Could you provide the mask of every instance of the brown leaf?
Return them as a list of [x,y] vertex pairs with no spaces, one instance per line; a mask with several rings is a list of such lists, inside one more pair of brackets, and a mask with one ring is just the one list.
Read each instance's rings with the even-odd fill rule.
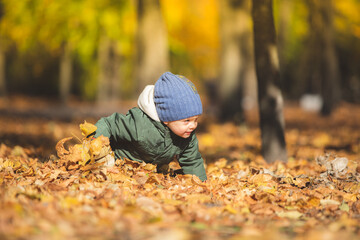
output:
[[72,137],[66,137],[68,138],[64,138],[59,141],[58,140],[58,144],[57,142],[55,149],[56,147],[57,154],[59,158],[63,158],[70,153],[69,152],[69,151],[65,149],[64,145],[65,143],[66,142],[72,139]]
[[351,209],[355,214],[360,214],[360,200],[358,200],[352,204]]
[[249,180],[250,183],[258,185],[264,184],[268,183],[273,182],[273,177],[271,175],[267,174],[257,174],[252,176],[251,176]]

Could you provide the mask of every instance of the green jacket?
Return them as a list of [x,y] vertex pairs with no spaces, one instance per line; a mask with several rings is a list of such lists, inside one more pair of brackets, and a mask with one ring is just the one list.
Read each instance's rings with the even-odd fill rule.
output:
[[126,115],[115,113],[108,117],[101,118],[95,125],[97,126],[95,137],[102,135],[109,137],[111,146],[117,158],[125,157],[132,160],[154,164],[158,166],[170,163],[176,155],[184,174],[190,174],[198,176],[203,181],[207,179],[204,166],[204,162],[198,149],[198,140],[194,133],[188,138],[182,138],[176,135],[165,125],[161,122],[154,121],[149,117],[140,109],[136,107],[128,111]]

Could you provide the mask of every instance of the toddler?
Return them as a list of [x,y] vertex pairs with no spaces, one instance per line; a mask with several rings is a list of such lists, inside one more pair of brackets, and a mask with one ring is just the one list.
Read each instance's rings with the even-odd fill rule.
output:
[[198,148],[198,141],[194,131],[197,126],[199,117],[202,113],[202,104],[197,90],[192,82],[185,77],[166,72],[159,78],[155,84],[146,86],[138,99],[138,107],[130,109],[126,115],[115,113],[108,117],[101,118],[96,124],[97,128],[95,133],[95,137],[104,136],[109,138],[111,147],[114,153],[116,158],[126,158],[136,161],[149,163],[157,165],[158,170],[169,164],[175,157],[178,161],[184,174],[197,175],[203,182],[207,179],[203,160]]

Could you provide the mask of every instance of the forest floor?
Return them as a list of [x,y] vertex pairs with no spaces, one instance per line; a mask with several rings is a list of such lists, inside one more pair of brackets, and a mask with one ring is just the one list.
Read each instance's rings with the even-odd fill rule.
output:
[[[152,165],[135,163],[130,161],[116,161],[115,167],[104,168],[98,164],[79,165],[74,161],[70,164],[57,155],[55,146],[59,140],[68,137],[76,139],[69,146],[82,139],[79,125],[85,121],[95,123],[99,117],[108,115],[115,111],[123,113],[136,103],[131,102],[94,106],[90,103],[73,101],[66,107],[54,101],[27,97],[16,96],[0,101],[0,239],[300,239],[360,239],[360,105],[343,103],[328,117],[321,117],[317,113],[304,111],[295,103],[287,103],[284,109],[288,162],[268,164],[261,158],[261,145],[257,110],[245,112],[245,122],[239,126],[229,123],[218,123],[205,113],[201,119],[198,131],[199,146],[206,163],[208,179],[204,184],[195,177],[179,175],[175,176],[158,174]],[[179,166],[174,162],[170,167],[170,172],[174,172]]]

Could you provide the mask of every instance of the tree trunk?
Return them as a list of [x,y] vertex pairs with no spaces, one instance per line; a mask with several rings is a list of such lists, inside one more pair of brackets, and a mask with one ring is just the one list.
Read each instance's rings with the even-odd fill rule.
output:
[[256,102],[256,80],[253,62],[253,54],[250,50],[252,46],[251,19],[250,10],[250,0],[220,0],[221,19],[221,64],[218,95],[219,99],[219,118],[223,121],[233,121],[237,122],[242,121],[243,115],[242,101],[246,99],[249,104]]
[[323,35],[322,39],[324,48],[321,62],[322,64],[321,68],[322,70],[322,90],[323,106],[321,112],[324,116],[330,115],[333,110],[335,106],[339,101],[340,97],[339,70],[337,56],[336,56],[334,40],[333,35],[333,25],[332,21],[333,17],[333,1],[331,0],[326,2],[322,1],[316,0],[318,4],[320,4],[320,10],[324,24],[322,35]]
[[293,70],[289,67],[293,66],[287,62],[290,60],[287,57],[289,49],[287,48],[289,39],[289,29],[292,27],[291,22],[291,18],[293,13],[294,5],[294,1],[279,1],[279,14],[277,39],[277,43],[279,55],[279,62],[281,67],[280,72],[282,83],[283,89],[291,90],[294,85],[294,81],[290,76]]
[[[6,75],[5,68],[6,70],[5,63],[5,51],[3,46],[2,37],[0,33],[0,97],[6,96]],[[0,20],[2,19],[4,12],[3,14],[4,7],[3,9],[3,4],[4,3],[0,2]]]
[[159,0],[138,0],[137,3],[138,20],[137,43],[137,65],[135,71],[138,86],[136,91],[141,92],[146,85],[153,84],[164,72],[169,70],[169,58],[167,40],[167,33],[165,25],[163,21]]
[[99,76],[98,77],[98,89],[97,100],[98,104],[102,104],[117,100],[119,97],[119,88],[120,84],[119,69],[119,64],[120,60],[117,51],[116,47],[116,43],[107,37],[103,36],[100,41],[98,51]]
[[[6,96],[6,83],[5,60],[5,51],[3,50],[2,43],[0,43],[0,97],[2,97]],[[0,37],[1,39],[1,35]]]
[[284,132],[283,101],[281,91],[279,87],[280,82],[279,63],[276,41],[276,37],[272,9],[272,0],[253,0],[252,12],[254,33],[254,39],[255,61],[256,71],[258,82],[258,94],[260,121],[262,148],[262,152],[264,159],[268,162],[273,162],[277,160],[283,161],[287,161],[287,153]]
[[71,89],[72,75],[72,67],[71,50],[70,46],[67,42],[66,44],[64,44],[60,61],[60,74],[59,78],[60,92],[60,98],[63,104],[67,104],[69,99]]
[[306,92],[316,94],[321,94],[323,100],[323,104],[321,112],[324,115],[329,115],[340,98],[339,73],[338,61],[336,56],[333,35],[332,12],[332,1],[308,0],[306,1],[309,11],[309,25],[310,33],[306,45],[306,51],[299,68],[300,73],[298,75],[300,79],[298,81],[299,86],[298,89],[302,89],[302,92]]

